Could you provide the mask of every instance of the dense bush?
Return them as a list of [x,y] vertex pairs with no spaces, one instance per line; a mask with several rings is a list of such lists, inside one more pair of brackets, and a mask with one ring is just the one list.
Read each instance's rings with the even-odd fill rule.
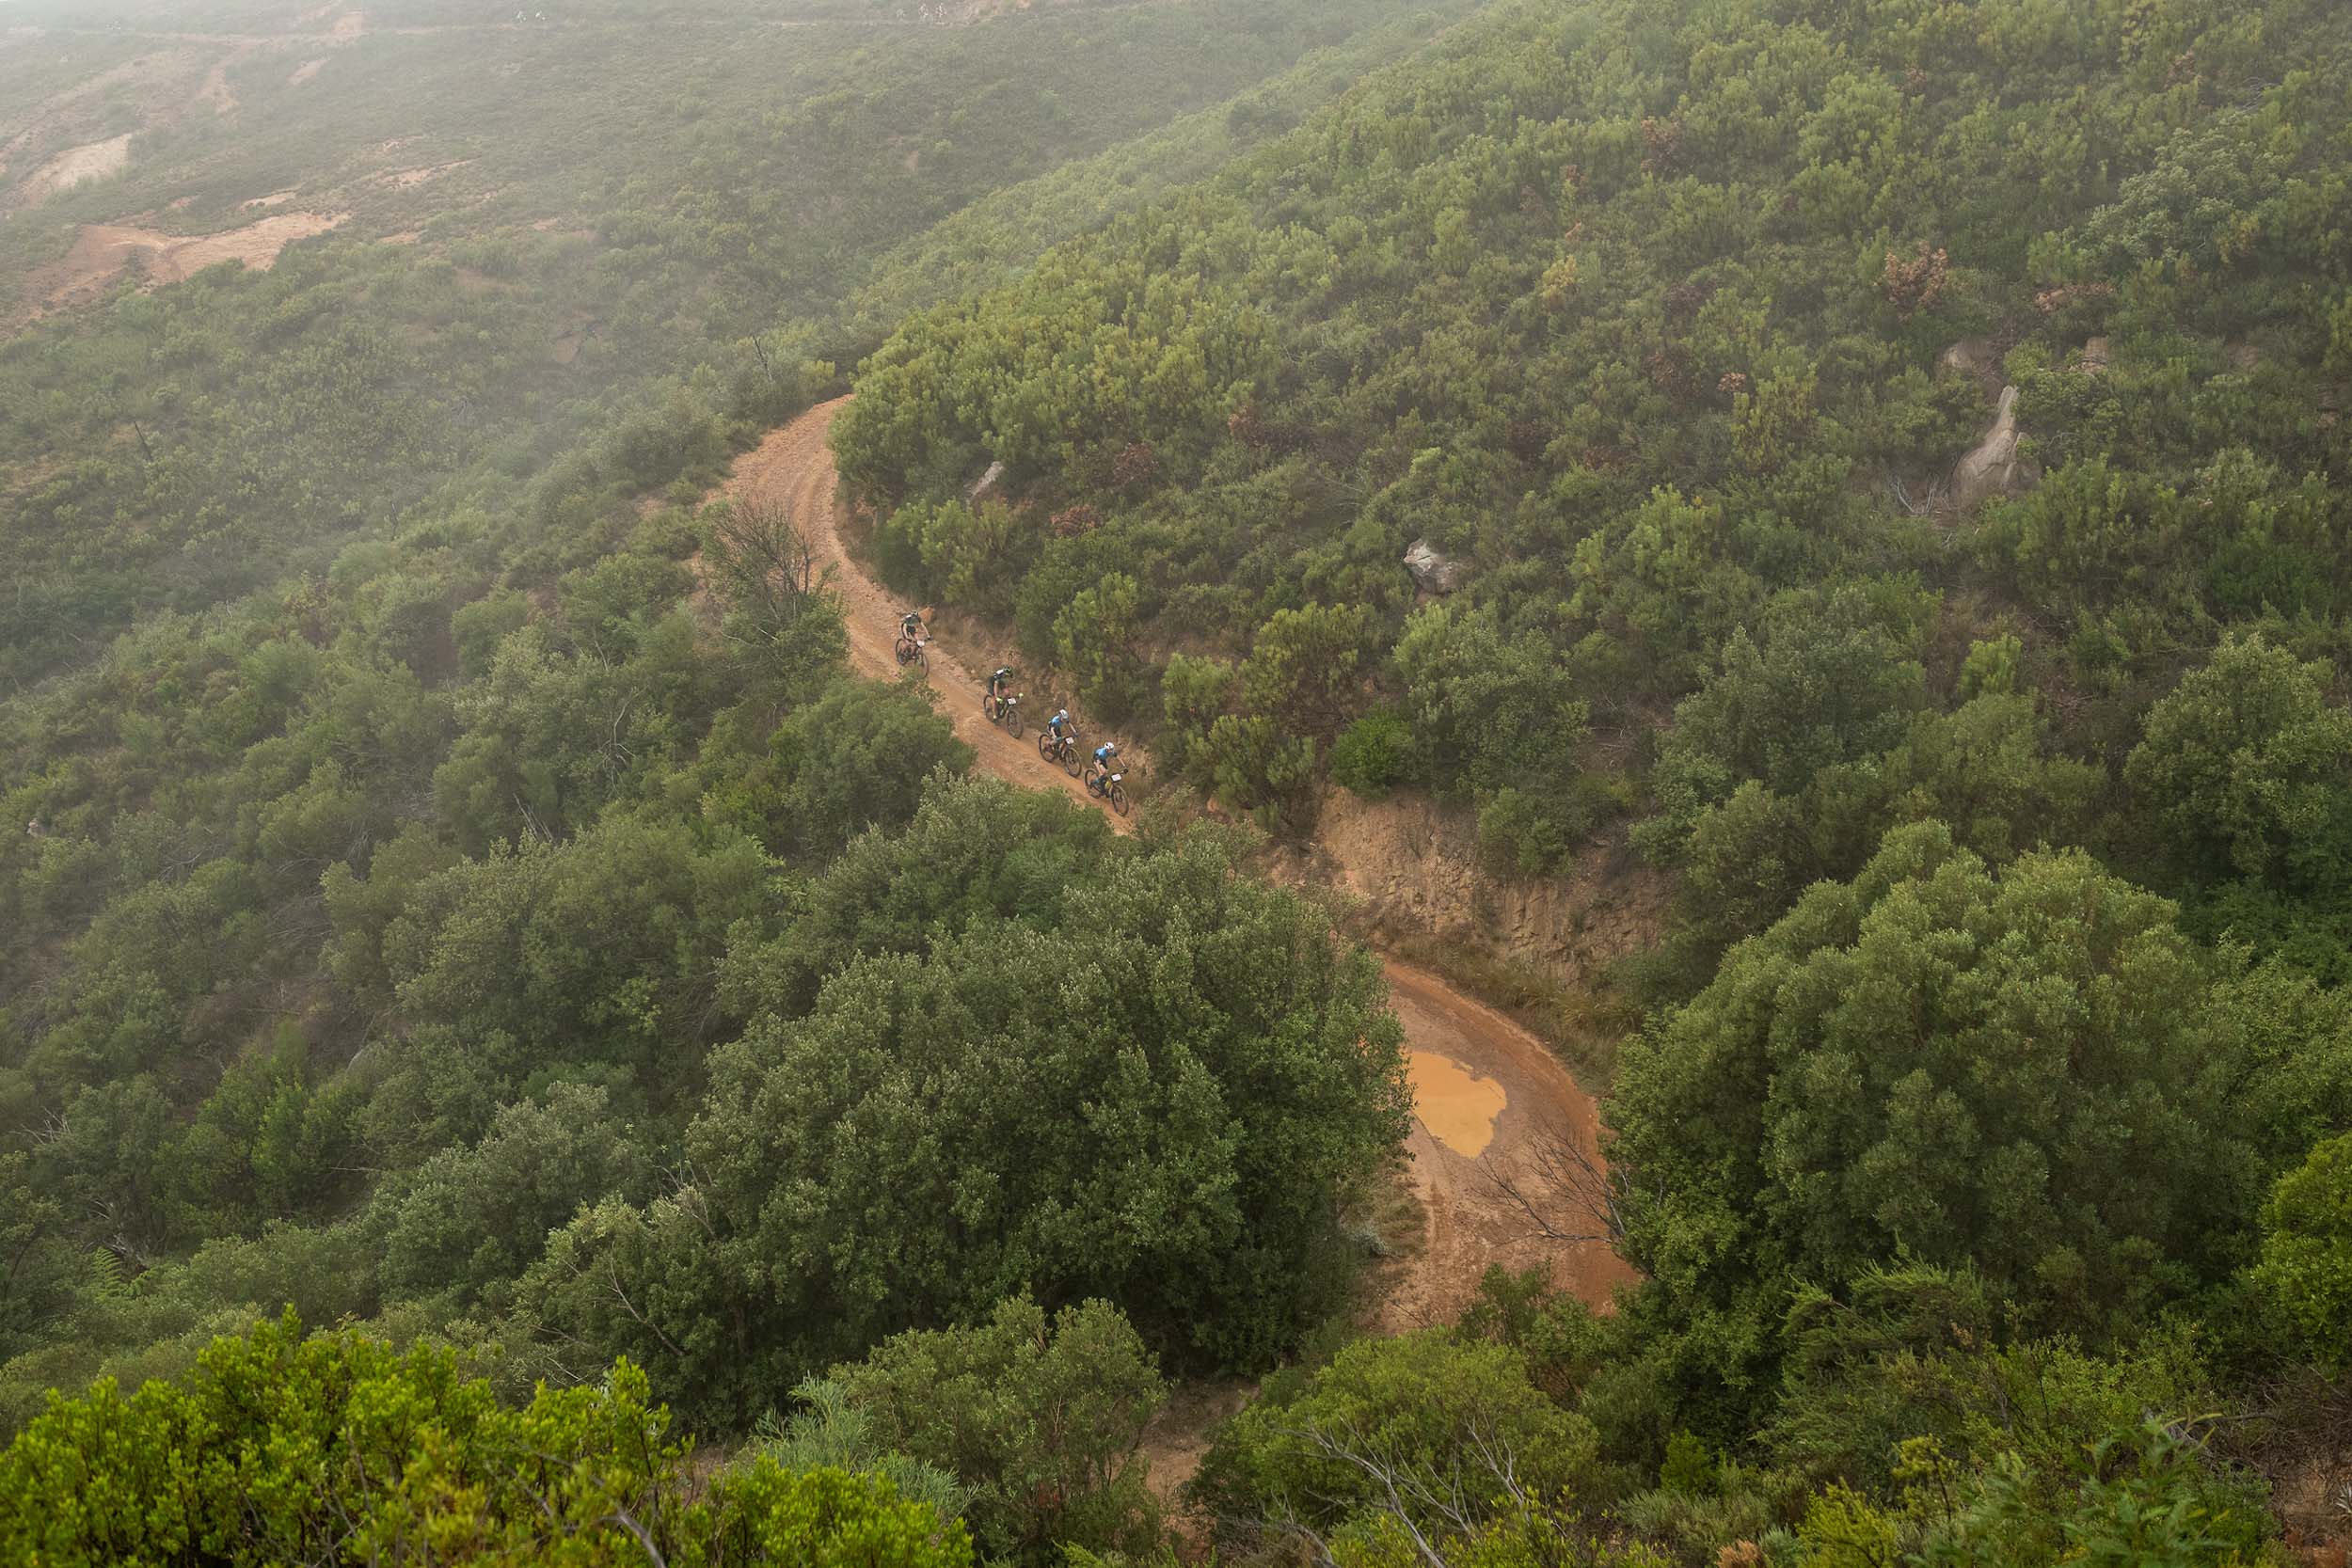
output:
[[525,1408],[505,1406],[446,1349],[405,1353],[353,1333],[307,1338],[293,1314],[209,1346],[181,1384],[151,1383],[127,1398],[106,1382],[78,1400],[58,1399],[0,1455],[0,1544],[12,1559],[72,1565],[199,1560],[255,1565],[294,1560],[602,1565],[643,1562],[650,1551],[683,1566],[790,1561],[851,1568],[958,1568],[974,1560],[962,1526],[897,1497],[887,1481],[832,1469],[791,1473],[756,1462],[689,1490],[686,1446],[669,1437],[669,1413],[649,1401],[644,1374],[622,1361],[602,1388],[541,1389]]

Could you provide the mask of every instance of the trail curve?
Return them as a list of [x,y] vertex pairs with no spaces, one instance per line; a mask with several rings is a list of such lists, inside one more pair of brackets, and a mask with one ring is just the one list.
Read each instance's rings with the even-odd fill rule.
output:
[[[1418,1064],[1451,1064],[1459,1072],[1415,1072],[1417,1102],[1472,1079],[1482,1096],[1465,1116],[1474,1125],[1498,1088],[1502,1103],[1483,1142],[1454,1116],[1438,1118],[1444,1141],[1418,1113],[1406,1147],[1424,1216],[1423,1245],[1383,1279],[1377,1321],[1390,1333],[1453,1320],[1488,1265],[1548,1266],[1554,1281],[1598,1307],[1635,1275],[1605,1243],[1548,1241],[1491,1179],[1499,1172],[1527,1191],[1543,1192],[1546,1149],[1566,1144],[1597,1161],[1597,1109],[1552,1053],[1517,1023],[1417,968],[1384,958],[1394,1005]],[[837,476],[826,437],[847,397],[815,406],[739,458],[725,490],[783,503],[808,535],[842,602],[851,662],[858,672],[882,680],[900,677],[893,648],[898,618],[910,607],[866,576],[842,546]],[[959,736],[974,748],[980,769],[1023,786],[1058,789],[1101,810],[1077,781],[1038,757],[1032,736],[1016,740],[978,712],[980,679],[935,639],[930,645],[928,673]]]

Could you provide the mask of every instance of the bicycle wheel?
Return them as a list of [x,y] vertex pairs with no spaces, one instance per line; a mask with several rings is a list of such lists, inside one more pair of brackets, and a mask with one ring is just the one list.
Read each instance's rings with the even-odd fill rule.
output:
[[1108,786],[1107,797],[1112,808],[1116,814],[1122,817],[1127,816],[1131,808],[1131,800],[1123,784],[1114,781]]
[[1008,709],[1004,719],[1005,727],[1015,739],[1021,738],[1025,733],[1025,725],[1017,705]]
[[993,697],[984,691],[980,701],[979,709],[984,719],[993,722],[997,718]]
[[1074,733],[1063,745],[1060,760],[1067,775],[1073,778],[1078,777],[1081,771],[1085,753]]
[[1050,731],[1039,732],[1037,738],[1037,748],[1041,760],[1051,763],[1058,760],[1057,749]]

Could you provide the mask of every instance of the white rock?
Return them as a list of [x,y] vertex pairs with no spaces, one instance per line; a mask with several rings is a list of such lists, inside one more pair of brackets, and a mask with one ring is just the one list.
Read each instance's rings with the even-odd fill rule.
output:
[[1442,594],[1454,592],[1460,584],[1463,574],[1462,564],[1439,553],[1424,539],[1413,541],[1403,557],[1403,562],[1420,589],[1432,594]]
[[2002,389],[1994,424],[1982,442],[1956,464],[1950,482],[1948,504],[1954,512],[1965,512],[1993,497],[2021,495],[2040,480],[2037,468],[2019,455],[2015,408],[2019,394],[2014,386]]

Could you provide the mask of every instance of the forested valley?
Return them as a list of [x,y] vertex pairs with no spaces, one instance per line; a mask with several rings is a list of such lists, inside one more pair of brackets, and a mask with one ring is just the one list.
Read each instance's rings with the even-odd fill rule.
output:
[[[7,0],[0,24],[0,1560],[31,1564],[364,1562],[1557,1568],[2341,1567],[2352,1544],[2352,13],[2322,0],[805,0],[396,1],[363,11],[258,0]],[[1558,1052],[1597,1102],[1597,1139],[1465,1161],[1517,1234],[1438,1247],[1468,1197],[1430,1184],[1435,1080],[1381,921],[1319,859],[1330,825],[1404,800],[1463,828],[1487,903],[1595,883],[1662,890],[1607,953],[1552,974],[1432,932],[1450,978]],[[1064,703],[1141,799],[1132,820],[972,713],[971,673],[1016,664],[1031,726]],[[748,482],[777,452],[840,484],[837,509]],[[930,609],[935,646],[891,646],[885,604]],[[1486,1132],[1525,1139],[1529,1106],[1499,1091]]]

